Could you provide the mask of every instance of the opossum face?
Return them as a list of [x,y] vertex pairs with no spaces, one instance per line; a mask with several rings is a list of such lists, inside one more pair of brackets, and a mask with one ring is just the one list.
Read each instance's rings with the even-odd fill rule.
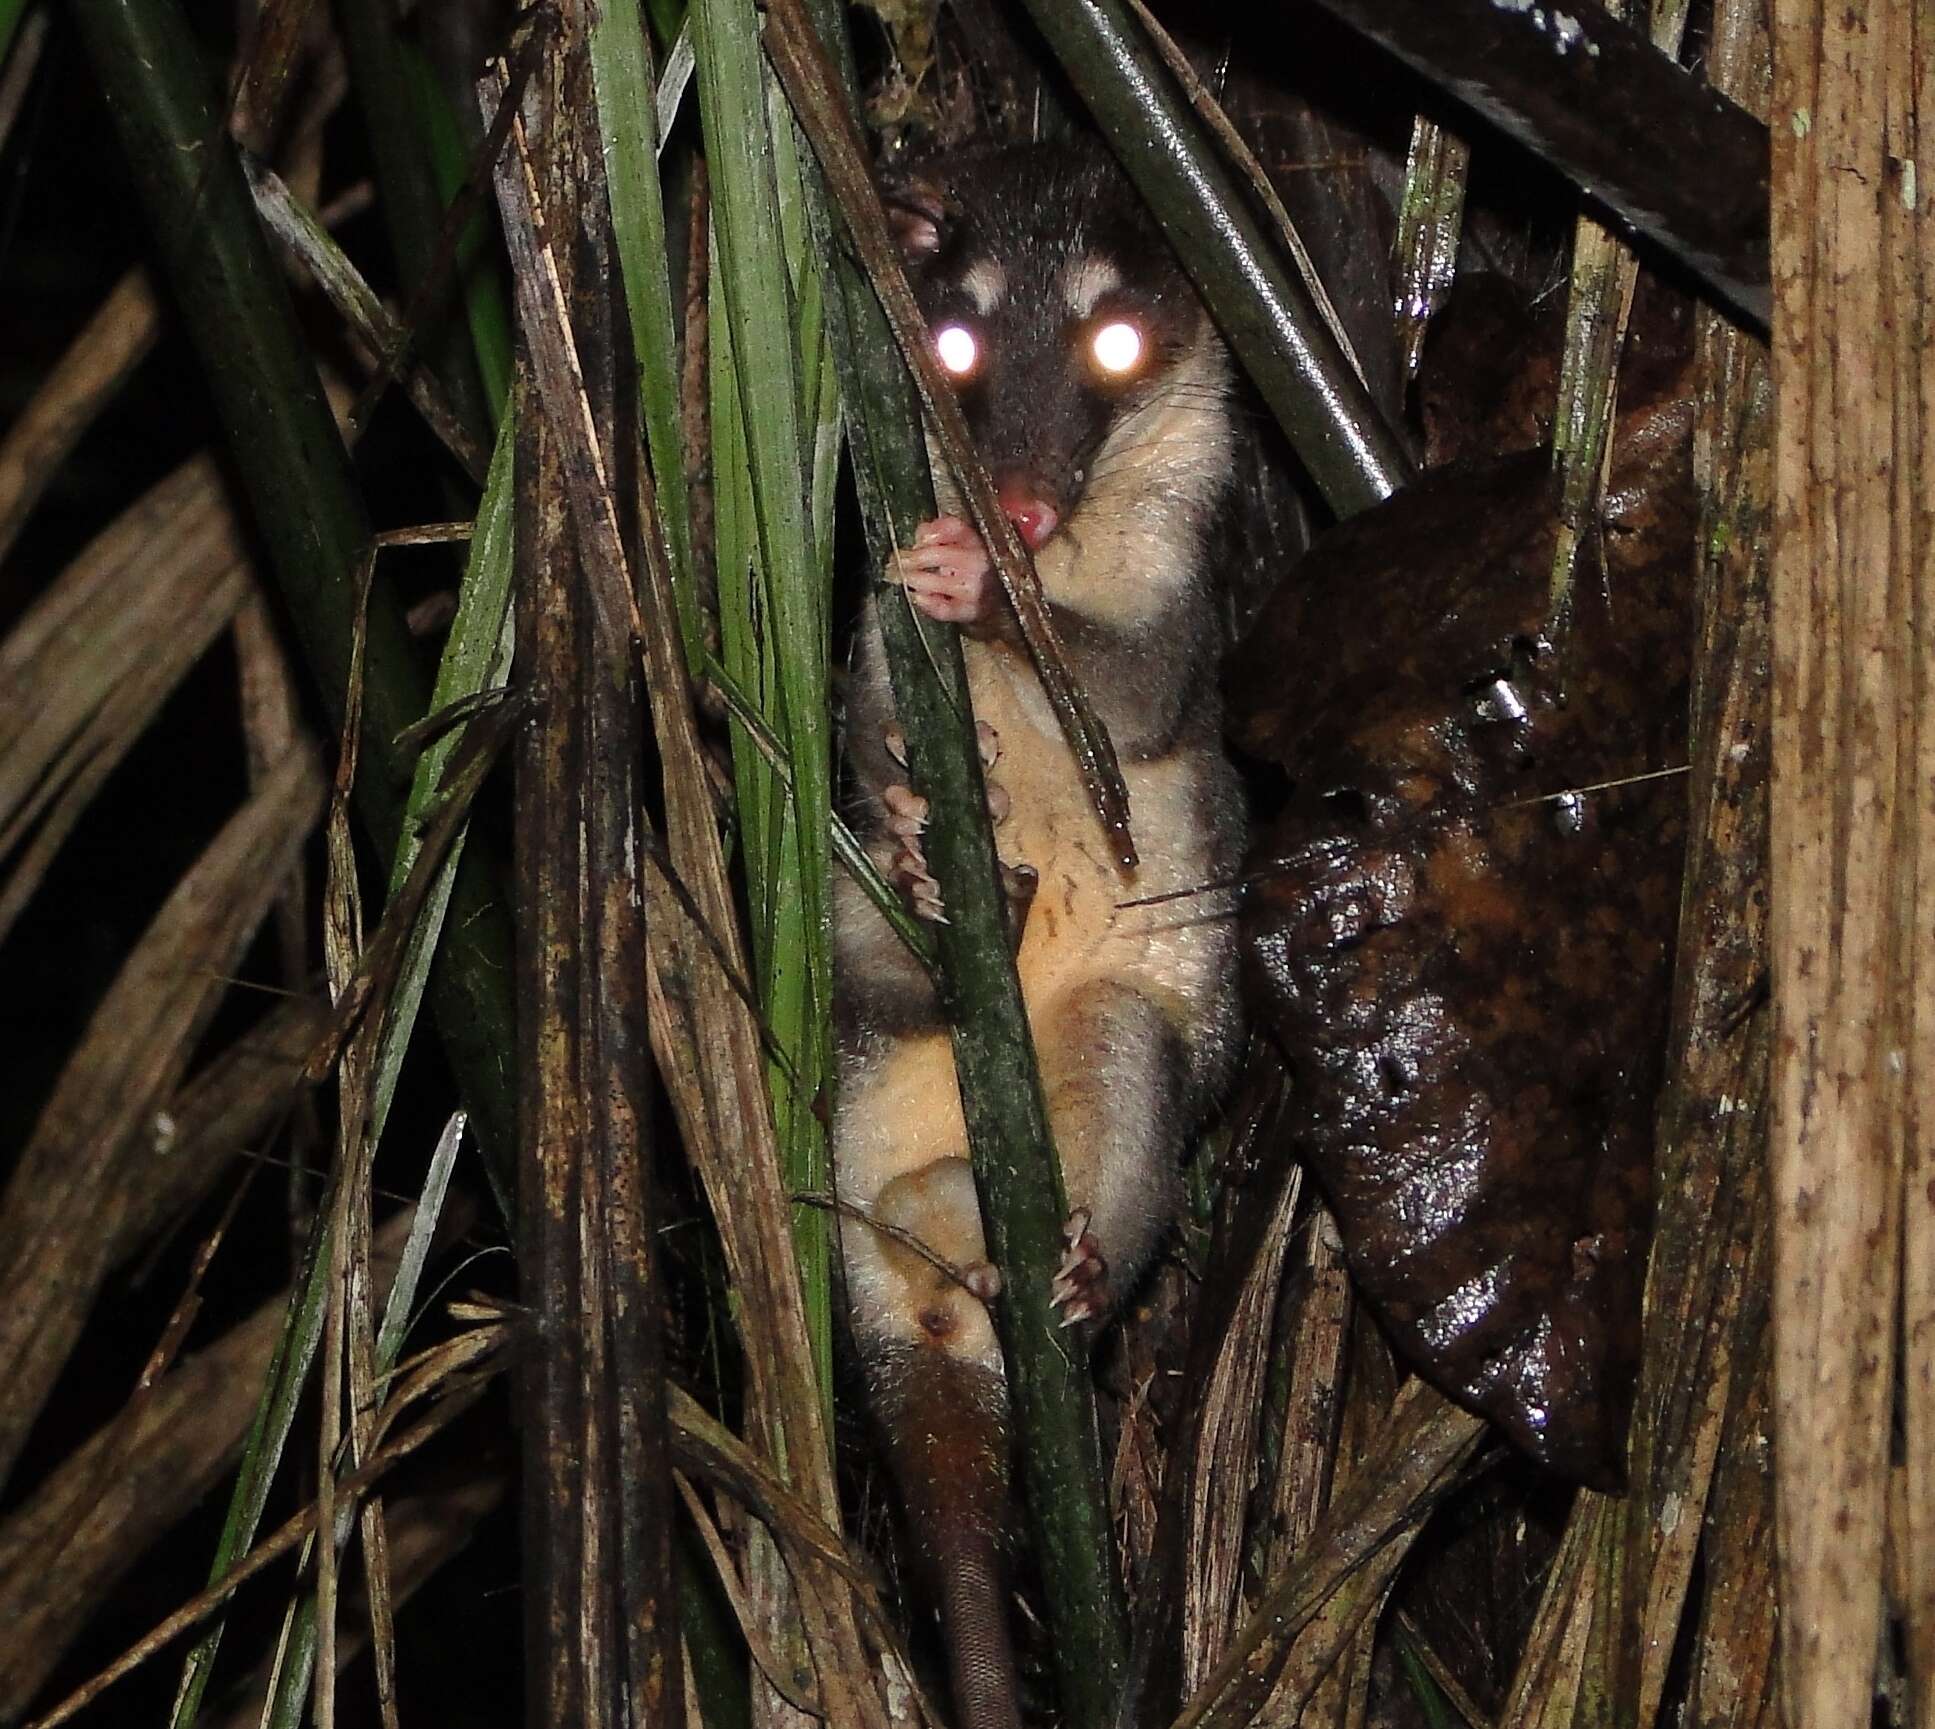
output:
[[889,190],[889,206],[941,366],[950,379],[1008,513],[1031,545],[1039,546],[1079,508],[1091,484],[1107,472],[1159,401],[1189,387],[1205,347],[1215,344],[1205,313],[1151,217],[1113,164],[1095,149],[1023,146],[944,162]]

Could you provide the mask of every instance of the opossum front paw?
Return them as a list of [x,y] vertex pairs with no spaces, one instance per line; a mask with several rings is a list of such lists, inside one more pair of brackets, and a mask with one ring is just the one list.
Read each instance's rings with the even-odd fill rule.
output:
[[957,517],[945,516],[921,524],[911,547],[896,550],[891,561],[891,575],[904,587],[916,608],[938,621],[967,626],[984,624],[993,617],[1001,595],[989,554],[973,526]]
[[906,785],[894,784],[883,789],[882,799],[888,813],[888,827],[896,841],[896,850],[887,873],[889,880],[901,892],[915,916],[928,922],[946,924],[947,920],[937,879],[928,871],[921,839],[928,818],[929,802]]
[[961,1283],[968,1292],[984,1303],[991,1304],[1000,1294],[1003,1287],[1001,1273],[991,1262],[983,1261],[962,1269]]
[[1066,1328],[1081,1321],[1097,1319],[1108,1306],[1107,1265],[1098,1242],[1090,1231],[1091,1215],[1086,1209],[1075,1209],[1064,1226],[1066,1250],[1051,1286],[1051,1305],[1061,1313],[1060,1327]]

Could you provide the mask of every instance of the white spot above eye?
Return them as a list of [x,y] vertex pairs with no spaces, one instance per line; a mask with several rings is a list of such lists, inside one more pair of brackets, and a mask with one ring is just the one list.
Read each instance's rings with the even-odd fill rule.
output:
[[1121,274],[1114,264],[1099,255],[1089,254],[1068,265],[1063,278],[1064,297],[1069,308],[1077,317],[1086,316],[1102,296],[1121,286]]
[[1103,326],[1091,338],[1091,351],[1097,364],[1107,373],[1121,375],[1133,370],[1141,360],[1144,346],[1141,332],[1132,324],[1118,319]]
[[961,324],[949,324],[938,330],[934,338],[935,348],[943,369],[958,378],[973,371],[979,358],[979,345],[972,332]]
[[1005,273],[997,262],[985,259],[975,262],[961,277],[961,288],[983,316],[991,314],[1008,295],[1008,283]]

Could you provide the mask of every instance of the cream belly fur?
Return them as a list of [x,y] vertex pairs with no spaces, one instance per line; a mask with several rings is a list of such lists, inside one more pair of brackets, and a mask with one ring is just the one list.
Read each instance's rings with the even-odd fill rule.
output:
[[[1001,754],[992,772],[1012,801],[997,835],[1002,858],[1040,873],[1017,964],[1070,1204],[1092,1214],[1094,1233],[1114,1263],[1138,1268],[1166,1218],[1170,1178],[1114,1106],[1126,1106],[1153,1127],[1162,1101],[1142,1097],[1112,1057],[1132,1063],[1134,1052],[1104,1048],[1109,1009],[1146,1003],[1153,1019],[1180,1030],[1184,1046],[1215,1036],[1229,1016],[1230,922],[1218,896],[1131,907],[1121,903],[1211,883],[1221,865],[1198,813],[1230,796],[1223,759],[1190,751],[1123,765],[1141,861],[1133,878],[1120,875],[1026,657],[1003,645],[966,645],[974,712],[996,732]],[[842,1196],[889,1227],[909,1234],[957,1270],[986,1259],[949,1037],[938,1031],[900,1038],[845,1072],[836,1126]],[[881,1343],[938,1345],[998,1372],[1001,1355],[982,1301],[917,1251],[849,1218],[842,1231],[856,1324]]]

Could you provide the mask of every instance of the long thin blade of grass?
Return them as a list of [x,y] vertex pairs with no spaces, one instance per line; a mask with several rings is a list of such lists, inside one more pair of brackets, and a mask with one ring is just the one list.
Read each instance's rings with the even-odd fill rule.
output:
[[660,115],[649,44],[638,0],[607,0],[594,19],[589,38],[611,198],[611,219],[631,326],[631,343],[639,371],[639,398],[654,480],[654,490],[690,673],[698,675],[705,647],[695,576],[680,420],[678,348],[675,338],[671,270],[658,157],[669,115]]
[[[749,0],[699,0],[691,16],[725,315],[710,324],[714,345],[736,381],[756,549],[756,604],[730,586],[742,572],[720,567],[722,627],[729,609],[749,628],[724,634],[725,661],[742,689],[756,696],[792,767],[791,797],[757,753],[736,752],[742,806],[764,813],[765,833],[748,824],[745,853],[753,912],[753,950],[767,1027],[792,1073],[774,1076],[775,1113],[788,1185],[817,1193],[829,1186],[824,1130],[815,1103],[827,1082],[831,1052],[830,871],[831,773],[829,571],[817,558],[809,505],[810,453],[801,433],[816,417],[801,361],[799,311],[788,288],[793,276],[782,231],[757,16]],[[831,1376],[830,1232],[824,1213],[801,1207],[794,1224],[815,1365],[830,1418]],[[717,420],[714,449],[726,455]]]
[[[510,605],[513,541],[514,488],[511,416],[504,417],[470,538],[467,563],[430,699],[430,715],[448,714],[490,692],[503,690],[510,673],[513,630]],[[380,1140],[441,937],[468,834],[467,826],[456,834],[412,931],[391,999],[385,1037],[376,1055],[371,1081],[370,1118],[372,1142]],[[389,895],[400,896],[416,863],[440,801],[449,795],[448,777],[466,732],[456,727],[427,744],[416,760],[390,876]]]

